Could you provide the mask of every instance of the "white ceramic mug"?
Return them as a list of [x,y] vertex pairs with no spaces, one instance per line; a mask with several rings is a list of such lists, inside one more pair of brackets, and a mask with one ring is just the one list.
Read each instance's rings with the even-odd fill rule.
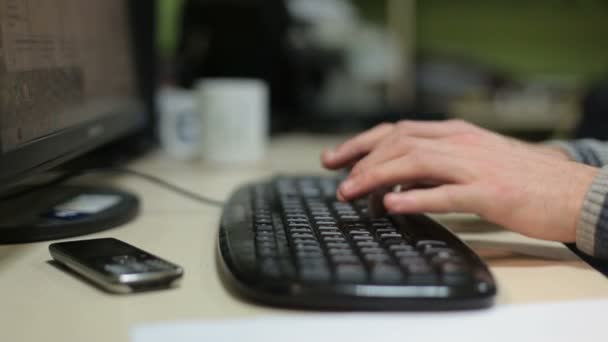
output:
[[224,163],[237,162],[255,162],[263,159],[265,155],[269,136],[269,93],[267,85],[264,81],[255,79],[205,78],[196,83],[196,101],[198,110],[201,117],[201,149],[203,158],[208,161]]

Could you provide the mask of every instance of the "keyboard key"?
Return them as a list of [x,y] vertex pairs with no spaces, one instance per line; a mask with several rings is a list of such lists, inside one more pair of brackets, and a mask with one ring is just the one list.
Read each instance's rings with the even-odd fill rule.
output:
[[322,250],[320,246],[318,245],[311,245],[299,244],[295,246],[295,250],[298,251],[316,251],[321,252]]
[[266,259],[262,259],[259,265],[261,272],[265,275],[273,278],[277,278],[280,277],[281,273],[279,265],[276,260],[268,258]]
[[423,262],[417,262],[413,263],[408,263],[404,265],[402,263],[402,265],[409,275],[423,275],[434,274],[434,272],[433,268],[429,265]]
[[343,264],[341,265],[337,265],[335,269],[336,279],[341,282],[345,282],[349,283],[352,282],[357,283],[365,281],[367,277],[365,270],[361,265]]
[[322,240],[327,243],[332,242],[339,242],[346,243],[346,239],[344,237],[340,236],[322,236]]
[[330,224],[328,225],[319,225],[319,230],[338,230],[338,226]]
[[375,231],[378,235],[390,233],[395,233],[397,232],[395,228],[378,228],[380,229],[376,229],[376,231]]
[[343,236],[342,232],[341,232],[338,230],[325,230],[320,232],[321,236]]
[[386,262],[391,260],[390,256],[386,254],[363,254],[363,259],[369,263],[373,263]]
[[395,252],[398,251],[413,251],[415,250],[413,246],[406,244],[403,243],[399,244],[394,244],[389,246],[388,249]]
[[402,235],[398,233],[394,232],[396,233],[383,233],[379,235],[379,236],[381,240],[394,239],[400,240],[402,239]]
[[365,240],[367,241],[357,241],[356,240],[355,245],[360,248],[367,247],[378,247],[381,245],[377,242],[375,241],[371,241]]
[[439,268],[442,274],[445,275],[465,275],[468,273],[468,269],[464,264],[455,262],[448,261],[448,262],[443,263]]
[[265,236],[263,235],[270,236],[274,236],[274,230],[261,230],[256,232],[256,236]]
[[330,259],[336,264],[356,264],[361,265],[361,261],[360,261],[359,257],[353,254],[337,254],[333,255],[330,255]]
[[331,276],[330,270],[323,266],[317,267],[305,267],[300,269],[300,276],[303,281],[316,282],[327,282],[330,280]]
[[277,252],[276,248],[271,248],[265,247],[267,248],[262,248],[258,249],[258,254],[263,257],[273,257],[277,256]]
[[352,229],[351,231],[350,229],[348,233],[353,236],[358,235],[367,235],[371,236],[371,234],[368,230],[362,229]]
[[318,220],[320,221],[316,221],[316,223],[319,227],[320,230],[321,228],[322,227],[326,227],[337,228],[336,223],[335,221],[324,221]]
[[339,255],[337,254],[344,255],[354,255],[354,252],[349,248],[350,249],[340,248],[330,248],[326,251],[331,255]]
[[311,233],[313,232],[311,228],[289,228],[289,233]]
[[327,246],[327,248],[350,248],[350,246],[348,243],[344,242],[329,242],[324,246]]
[[418,248],[437,247],[446,247],[446,243],[444,241],[432,240],[420,240],[416,243],[416,247]]
[[385,250],[383,248],[377,247],[362,247],[364,248],[360,248],[360,252],[364,254],[386,254]]
[[268,241],[274,241],[274,235],[262,235],[256,234],[256,236],[255,238],[257,242]]
[[401,271],[397,266],[390,264],[376,264],[370,268],[370,274],[373,281],[384,284],[392,284],[397,283],[403,279],[403,275]]
[[394,253],[395,257],[400,258],[407,258],[420,257],[420,253],[418,251],[414,250],[396,250],[398,251],[394,251]]
[[316,237],[313,234],[309,233],[293,233],[295,234],[291,234],[291,237],[295,239],[298,238],[308,238],[313,239]]
[[300,244],[304,244],[319,245],[319,242],[314,238],[296,238],[292,240],[294,245]]
[[354,235],[356,236],[352,236],[352,239],[356,241],[372,241],[375,239],[370,235]]
[[303,227],[310,228],[311,226],[308,222],[304,223],[305,222],[288,222],[287,225],[289,227],[298,228]]
[[321,259],[323,256],[323,252],[320,250],[297,250],[295,254],[297,258],[302,259]]
[[304,219],[308,220],[308,217],[303,213],[288,213],[284,216],[286,216],[286,220],[291,220]]
[[272,231],[274,230],[270,224],[271,223],[272,223],[270,219],[268,219],[267,222],[260,222],[259,220],[255,223],[257,223],[255,226],[256,231],[264,231],[262,230]]

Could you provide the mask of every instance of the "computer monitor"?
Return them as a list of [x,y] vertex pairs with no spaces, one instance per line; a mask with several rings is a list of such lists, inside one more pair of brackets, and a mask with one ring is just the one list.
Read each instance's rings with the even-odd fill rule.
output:
[[[140,29],[136,37],[135,24],[141,24],[136,15],[150,12],[153,1],[99,0],[0,0],[0,242],[20,242],[64,237],[107,228],[122,222],[133,214],[137,201],[126,193],[102,190],[92,191],[70,188],[15,192],[16,187],[24,181],[119,139],[140,133],[150,127],[150,110],[142,94],[149,94],[141,86],[146,84],[143,65],[136,57],[144,57],[135,47],[142,47],[147,38],[141,34],[154,34]],[[97,199],[98,212],[80,212],[69,208],[96,205],[83,202]],[[108,203],[117,205],[119,218],[109,210]]]

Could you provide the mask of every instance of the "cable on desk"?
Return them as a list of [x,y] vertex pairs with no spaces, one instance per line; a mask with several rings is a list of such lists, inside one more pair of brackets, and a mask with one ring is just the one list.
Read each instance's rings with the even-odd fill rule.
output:
[[224,207],[224,202],[201,195],[171,183],[159,177],[151,175],[146,173],[125,168],[107,167],[109,168],[100,168],[86,169],[71,171],[72,177],[77,177],[85,174],[100,173],[120,173],[135,176],[146,180],[151,183],[167,189],[197,202],[207,205],[217,207]]

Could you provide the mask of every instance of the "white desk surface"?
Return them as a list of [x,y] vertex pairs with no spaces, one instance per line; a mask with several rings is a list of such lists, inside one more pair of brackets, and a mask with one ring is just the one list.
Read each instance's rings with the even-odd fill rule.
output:
[[[27,341],[128,341],[128,329],[134,324],[164,320],[241,318],[267,314],[289,314],[293,311],[254,305],[232,297],[220,283],[215,263],[215,247],[220,209],[199,204],[138,178],[122,176],[86,176],[82,181],[93,181],[116,185],[138,194],[142,200],[141,214],[135,221],[121,227],[85,237],[116,237],[184,266],[185,275],[181,285],[176,289],[131,295],[114,295],[108,294],[49,264],[48,242],[0,246],[0,340],[8,342]],[[608,298],[608,280],[581,261],[560,244],[525,238],[465,215],[448,215],[440,218],[474,248],[491,267],[499,286],[498,304],[544,302],[594,298]],[[156,175],[179,185],[214,198],[223,199],[239,184],[281,172],[322,172],[318,160],[320,149],[338,142],[338,138],[298,135],[274,138],[266,162],[255,165],[221,166],[173,161],[159,151],[133,163],[128,167]]]

